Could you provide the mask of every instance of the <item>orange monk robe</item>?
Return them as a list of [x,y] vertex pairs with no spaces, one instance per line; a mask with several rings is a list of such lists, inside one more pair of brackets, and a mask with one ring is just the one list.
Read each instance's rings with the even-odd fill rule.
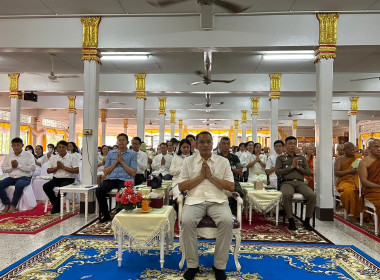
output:
[[[363,187],[362,191],[362,195],[368,200],[372,202],[376,207],[376,212],[379,220],[380,214],[380,188],[371,188]],[[380,159],[375,160],[370,166],[367,167],[368,179],[369,181],[380,185]]]
[[[342,203],[348,214],[352,214],[354,217],[359,218],[360,216],[359,193],[359,180],[358,173],[354,174],[348,174],[338,178],[338,182],[336,188],[336,189],[341,195],[340,199]],[[357,158],[361,158],[361,155],[355,154],[354,158],[347,159],[341,166],[341,171],[344,171],[352,169],[352,164]]]
[[314,162],[313,157],[307,157],[307,162],[309,166],[310,170],[312,174],[312,176],[305,176],[306,180],[307,179],[309,187],[314,191]]

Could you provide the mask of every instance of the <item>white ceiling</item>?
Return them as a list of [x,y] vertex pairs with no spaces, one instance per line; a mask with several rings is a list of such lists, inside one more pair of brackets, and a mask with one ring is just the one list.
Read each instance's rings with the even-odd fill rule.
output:
[[[247,47],[236,42],[234,47],[215,46],[202,48],[187,47],[177,48],[160,47],[144,48],[126,48],[120,45],[100,49],[103,51],[119,50],[148,51],[151,55],[148,60],[141,62],[115,62],[103,61],[99,74],[125,75],[139,73],[150,75],[161,74],[176,81],[186,80],[181,91],[173,86],[172,92],[150,85],[147,102],[147,123],[152,119],[158,124],[157,96],[168,96],[176,101],[167,103],[168,109],[176,109],[178,118],[188,119],[188,124],[202,128],[204,119],[214,119],[213,126],[219,128],[229,128],[235,119],[239,119],[241,107],[250,108],[250,96],[262,96],[266,103],[268,91],[256,90],[246,90],[238,81],[245,75],[276,73],[291,74],[315,74],[316,68],[312,61],[263,61],[262,55],[271,50],[279,50],[268,45]],[[1,0],[0,23],[10,20],[22,20],[30,18],[41,18],[62,19],[93,15],[112,18],[125,17],[131,18],[174,17],[189,17],[202,14],[209,19],[214,15],[214,30],[218,31],[219,18],[234,17],[230,12],[217,6],[213,6],[211,11],[198,6],[195,0],[190,0],[163,8],[154,7],[142,0]],[[27,89],[37,91],[40,99],[65,95],[78,95],[77,104],[81,103],[80,99],[83,91],[80,87],[69,90],[65,89],[59,90],[59,86],[53,86],[54,90],[49,90],[51,81],[47,79],[51,66],[50,53],[55,53],[55,74],[78,74],[81,82],[83,71],[83,64],[81,60],[81,45],[76,48],[61,47],[58,41],[55,48],[28,48],[24,47],[0,48],[0,73],[5,74],[19,72],[23,75],[34,74],[35,87]],[[323,11],[338,11],[344,14],[380,14],[380,0],[320,0],[230,0],[234,3],[251,7],[242,13],[241,17],[276,15],[314,14]],[[368,73],[380,74],[380,47],[376,45],[355,44],[340,46],[338,41],[337,57],[334,63],[334,74],[352,74],[352,77],[367,77]],[[281,94],[289,99],[281,97],[280,110],[280,120],[289,121],[287,115],[290,109],[295,113],[304,113],[296,118],[305,121],[305,126],[312,126],[315,115],[311,102],[315,96],[315,91],[286,91]],[[238,79],[224,91],[222,85],[198,86],[190,87],[186,84],[200,80],[195,71],[204,69],[202,52],[206,50],[212,50],[212,73],[222,79]],[[334,91],[334,101],[342,102],[333,106],[333,119],[342,119],[341,124],[346,125],[349,96],[373,97],[377,92],[366,87],[364,82],[363,90],[350,91],[350,88]],[[67,103],[56,103],[50,98],[50,106],[39,107],[31,102],[23,102],[23,109],[41,117],[46,116],[65,120]],[[123,118],[131,118],[130,122],[133,126],[136,109],[132,100],[128,105],[103,103],[100,107],[110,108],[108,115],[116,127]],[[121,87],[113,91],[101,90],[101,99],[107,98],[112,102],[126,102],[126,98],[134,99],[134,92]],[[211,102],[225,101],[224,105],[212,107],[211,112],[206,112],[205,108],[189,105],[189,99],[196,103],[204,103],[206,90],[212,95]],[[358,120],[380,119],[380,109],[372,109],[359,112]],[[261,126],[269,125],[270,109],[265,102],[259,116]],[[3,91],[1,98],[1,108],[7,108],[7,93]],[[305,47],[284,45],[281,49],[305,49]],[[58,109],[51,115],[45,108]],[[313,50],[316,46],[311,44],[306,49]],[[369,83],[377,82],[372,79]]]

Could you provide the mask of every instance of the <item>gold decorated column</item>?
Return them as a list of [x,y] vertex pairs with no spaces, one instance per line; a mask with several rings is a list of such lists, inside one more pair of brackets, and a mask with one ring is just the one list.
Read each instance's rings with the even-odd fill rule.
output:
[[76,96],[68,96],[68,104],[69,122],[69,133],[68,140],[71,142],[75,142],[76,140],[76,118],[77,110],[76,112],[75,102]]
[[97,63],[101,64],[101,55],[98,49],[98,34],[99,24],[102,18],[98,17],[88,17],[84,18],[81,18],[81,22],[83,27],[82,48],[82,60],[92,61],[96,61]]
[[158,98],[159,104],[159,123],[160,121],[159,141],[160,143],[164,142],[165,134],[165,124],[166,106],[166,97],[160,97]]
[[246,142],[246,132],[247,116],[247,110],[241,110],[242,116],[242,137],[241,141],[244,142]]
[[252,140],[254,143],[257,142],[257,121],[259,108],[259,104],[260,98],[258,97],[252,97],[251,100],[251,110],[252,124],[251,128]]
[[124,119],[124,126],[123,124],[124,132],[127,136],[128,134],[128,119]]
[[101,145],[105,145],[106,143],[106,134],[107,116],[107,109],[102,108],[101,110],[100,108],[101,122],[102,127],[101,136]]
[[9,80],[9,93],[10,91],[9,98],[11,99],[10,114],[10,139],[12,139],[16,137],[20,137],[20,110],[21,104],[20,100],[22,99],[22,94],[18,89],[18,85],[20,73],[14,73],[12,74],[8,74]]
[[178,122],[179,130],[179,140],[182,140],[184,138],[183,135],[183,121],[181,118]]
[[238,134],[239,124],[239,120],[234,120],[234,138],[233,145],[238,145]]
[[359,97],[350,97],[351,105],[351,109],[348,113],[349,119],[349,142],[351,142],[355,145],[357,145],[357,126],[356,121],[357,123],[358,105]]
[[141,138],[143,142],[144,141],[145,131],[145,104],[146,100],[145,83],[146,74],[135,74],[136,86],[137,111],[137,136]]
[[273,147],[274,142],[279,139],[278,138],[278,118],[279,104],[281,85],[281,80],[282,74],[276,73],[272,73],[274,74],[269,74],[270,78],[270,99],[269,97],[271,109],[270,130],[270,140],[271,144],[270,148],[271,154],[275,154]]
[[99,25],[101,21],[101,17],[84,17],[80,19],[82,26],[82,58],[84,69],[83,82],[84,86],[83,105],[83,128],[88,132],[85,136],[82,149],[84,161],[82,163],[82,184],[97,184],[97,159],[98,161],[97,149],[99,145],[98,141],[99,123],[99,77],[101,61],[101,55],[98,46],[98,39]]
[[175,136],[175,124],[176,110],[170,110],[170,115],[171,131],[171,138],[174,138]]
[[333,204],[333,198],[331,195],[333,171],[333,163],[331,160],[331,148],[333,145],[333,135],[332,104],[334,72],[333,70],[334,60],[336,58],[337,30],[337,22],[339,17],[339,13],[321,13],[316,15],[319,25],[319,44],[315,52],[315,57],[314,61],[316,68],[316,106],[315,110],[316,114],[315,137],[316,151],[317,156],[314,168],[314,180],[316,187],[316,198],[317,204],[315,210],[316,216],[319,220],[326,221],[333,221],[334,217]]
[[298,120],[293,120],[292,129],[292,136],[297,137],[297,136]]

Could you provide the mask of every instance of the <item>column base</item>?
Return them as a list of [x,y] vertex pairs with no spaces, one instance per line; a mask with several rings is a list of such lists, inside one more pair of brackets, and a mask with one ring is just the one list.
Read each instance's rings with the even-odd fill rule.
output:
[[334,219],[334,210],[331,208],[322,208],[316,207],[315,212],[316,210],[316,217],[318,220],[325,221],[333,221]]

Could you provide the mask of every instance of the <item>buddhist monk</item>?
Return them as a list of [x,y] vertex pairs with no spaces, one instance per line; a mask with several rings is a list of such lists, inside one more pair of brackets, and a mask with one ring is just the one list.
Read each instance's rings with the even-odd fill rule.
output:
[[314,170],[314,147],[310,146],[307,146],[305,150],[305,156],[311,172],[311,176],[305,176],[305,180],[306,178],[308,182],[308,186],[314,191],[314,174],[313,176]]
[[343,144],[339,144],[337,147],[337,154],[333,156],[335,157],[339,157],[344,155],[344,151],[342,150],[344,150],[344,146]]
[[346,142],[344,145],[344,155],[336,159],[334,167],[334,172],[338,179],[336,190],[341,194],[340,198],[344,208],[346,209],[348,215],[352,215],[356,218],[360,218],[360,211],[358,202],[359,198],[359,180],[357,170],[357,168],[353,168],[352,165],[356,159],[361,157],[361,155],[355,153],[355,148],[354,144],[350,142]]
[[359,174],[362,185],[362,196],[373,203],[376,207],[378,219],[380,216],[380,139],[376,139],[369,142],[368,148],[370,151],[370,155],[365,158],[360,162],[359,167]]

